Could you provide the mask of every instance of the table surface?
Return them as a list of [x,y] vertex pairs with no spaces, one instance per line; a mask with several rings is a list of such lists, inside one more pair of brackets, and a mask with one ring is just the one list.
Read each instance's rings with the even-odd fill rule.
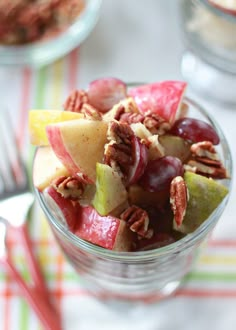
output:
[[[0,68],[0,88],[1,102],[9,108],[15,123],[21,145],[27,157],[28,147],[27,122],[28,108],[60,108],[69,92],[79,86],[85,86],[93,79],[105,76],[115,76],[127,81],[154,81],[168,79],[182,79],[180,69],[181,58],[184,48],[179,30],[178,1],[147,0],[143,1],[127,0],[103,0],[100,19],[95,29],[83,44],[65,57],[50,65],[41,69],[13,68]],[[175,296],[157,305],[148,306],[138,305],[129,310],[110,310],[105,304],[97,302],[81,287],[79,278],[61,254],[49,230],[43,215],[38,211],[36,220],[32,221],[31,228],[35,249],[38,254],[51,291],[61,310],[65,330],[69,329],[92,330],[106,329],[137,330],[189,330],[214,328],[214,330],[235,329],[236,317],[235,309],[236,299],[236,225],[235,216],[236,212],[235,201],[236,193],[234,185],[230,201],[214,232],[211,242],[204,249],[196,265]],[[5,273],[0,267],[0,308],[1,330],[28,330],[41,329],[37,318],[21,297],[17,287]],[[201,101],[215,117],[220,124],[230,144],[235,159],[235,151],[236,131],[234,127],[236,120],[236,110],[225,105],[217,105],[198,95],[189,89],[189,93]],[[26,274],[21,248],[16,240],[12,246],[15,252],[17,262]]]

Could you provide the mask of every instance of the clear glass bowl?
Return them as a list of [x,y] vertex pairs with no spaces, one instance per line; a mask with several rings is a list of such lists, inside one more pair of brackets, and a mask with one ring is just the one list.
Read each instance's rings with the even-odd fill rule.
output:
[[179,5],[181,30],[186,50],[183,56],[182,63],[182,72],[184,79],[188,81],[194,88],[210,96],[216,100],[236,104],[236,95],[234,91],[236,87],[236,37],[236,15],[222,10],[210,4],[208,0],[180,0]]
[[85,0],[85,8],[76,21],[68,27],[65,31],[54,37],[44,41],[35,42],[25,45],[6,45],[0,45],[0,65],[19,65],[36,66],[36,67],[48,64],[61,57],[67,54],[77,46],[82,43],[92,30],[94,27],[99,17],[100,9],[102,0]]
[[[224,210],[228,200],[229,194],[211,215],[195,232],[188,235],[176,242],[164,247],[147,251],[139,252],[118,252],[107,250],[89,243],[71,233],[60,219],[59,213],[57,208],[54,209],[50,208],[43,194],[35,190],[36,196],[45,214],[49,224],[60,247],[71,264],[78,273],[83,281],[86,288],[98,297],[102,296],[117,301],[154,301],[166,297],[175,291],[180,283],[182,278],[188,273],[192,266],[199,246],[205,239],[215,226]],[[217,131],[221,140],[218,151],[230,177],[232,176],[232,163],[230,149],[223,133],[215,120],[199,105],[190,99],[184,98],[190,109],[189,116],[201,119],[211,124]],[[231,186],[231,179],[225,179],[222,181],[230,190]]]

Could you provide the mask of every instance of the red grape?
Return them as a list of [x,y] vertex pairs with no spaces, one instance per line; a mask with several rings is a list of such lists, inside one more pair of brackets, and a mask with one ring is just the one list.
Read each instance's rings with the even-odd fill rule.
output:
[[170,156],[164,156],[164,157],[149,161],[144,172],[139,182],[142,187],[146,190],[151,192],[155,192],[164,190],[168,190],[170,188],[170,184],[173,178],[177,176],[183,176],[184,169],[182,163],[178,158]]
[[95,107],[98,110],[104,113],[111,109],[113,106],[121,100],[127,97],[126,90],[126,84],[122,81],[116,78],[103,78],[92,81],[89,85],[88,92],[87,90],[88,96],[88,103]]
[[135,156],[135,160],[133,165],[130,169],[128,180],[129,185],[132,184],[136,183],[142,175],[143,174],[148,161],[148,154],[146,146],[140,142],[140,139],[135,136],[134,137],[134,142]]
[[140,240],[137,242],[136,251],[144,251],[153,249],[160,248],[175,242],[175,240],[172,236],[171,234],[165,233],[157,233],[150,239],[144,239]]
[[195,143],[198,142],[205,141],[209,141],[213,143],[215,145],[219,144],[220,140],[219,137],[213,127],[204,121],[192,118],[179,118],[181,119],[177,120],[171,129],[170,133],[178,136]]

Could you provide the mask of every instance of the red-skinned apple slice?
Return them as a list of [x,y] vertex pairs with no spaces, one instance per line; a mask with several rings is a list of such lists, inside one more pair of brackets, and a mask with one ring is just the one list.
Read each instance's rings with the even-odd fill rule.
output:
[[135,150],[135,160],[134,164],[130,169],[130,171],[128,181],[129,185],[136,183],[142,175],[143,174],[147,164],[148,160],[148,153],[147,149],[145,145],[141,143],[140,139],[135,136],[134,139],[134,143],[133,143]]
[[94,208],[90,206],[86,207],[82,207],[78,205],[78,222],[76,227],[74,231],[75,235],[89,242],[110,250],[121,251],[130,251],[133,240],[133,234],[128,227],[124,221],[112,216],[100,216]]
[[[68,228],[73,231],[78,220],[78,213],[77,215],[78,210],[70,199],[66,199],[59,194],[52,186],[50,186],[44,191],[44,195],[46,199],[48,205],[51,211],[62,223],[67,224]],[[61,213],[58,213],[60,209]]]
[[147,113],[150,111],[157,114],[167,121],[171,123],[176,119],[178,111],[180,107],[186,87],[186,83],[181,81],[164,81],[135,87],[129,90],[128,94],[133,97],[139,108],[141,113]]
[[83,179],[89,183],[94,183],[96,178],[96,163],[102,161],[104,150],[104,146],[107,141],[106,132],[107,134],[107,123],[103,121],[93,121],[85,119],[82,119],[49,125],[46,129],[49,142],[56,155],[67,169],[74,175],[78,175],[83,177]]
[[99,79],[92,81],[89,85],[88,92],[87,90],[89,103],[90,104],[100,111],[102,112],[106,112],[109,110],[116,104],[127,96],[126,88],[126,84],[122,81],[116,78],[107,78]]
[[235,0],[233,3],[232,1],[230,2],[226,0],[208,0],[209,4],[224,12],[235,16],[236,14],[236,4]]

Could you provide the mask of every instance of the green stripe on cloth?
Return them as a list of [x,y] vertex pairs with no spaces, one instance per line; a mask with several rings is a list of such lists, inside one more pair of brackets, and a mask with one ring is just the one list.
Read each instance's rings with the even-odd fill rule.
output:
[[21,306],[20,318],[19,323],[19,330],[24,330],[28,328],[29,322],[29,307],[27,303],[22,299]]
[[184,282],[185,281],[206,281],[210,282],[214,281],[229,282],[236,282],[236,274],[232,273],[220,273],[202,272],[192,272],[185,276]]
[[42,67],[36,74],[36,85],[35,102],[34,107],[39,109],[44,107],[45,86],[45,85],[47,73],[47,67]]

